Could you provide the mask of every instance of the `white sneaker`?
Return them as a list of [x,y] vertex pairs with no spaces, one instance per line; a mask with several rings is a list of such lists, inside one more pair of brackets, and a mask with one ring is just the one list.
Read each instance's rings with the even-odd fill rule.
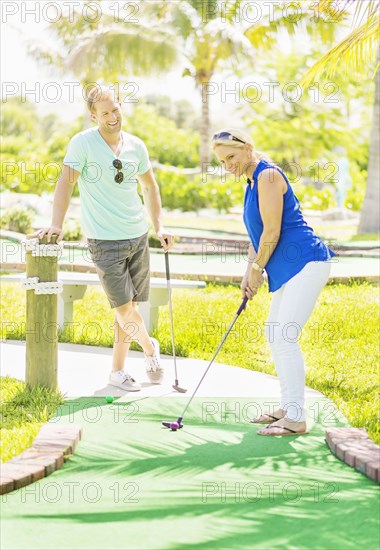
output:
[[161,384],[164,376],[164,371],[160,364],[160,350],[158,341],[154,338],[150,338],[153,345],[154,351],[152,356],[147,356],[145,353],[145,359],[146,369],[147,375],[151,383],[156,384]]
[[134,380],[131,376],[123,370],[111,372],[109,379],[109,383],[110,385],[118,387],[127,391],[137,391],[141,390],[141,385]]

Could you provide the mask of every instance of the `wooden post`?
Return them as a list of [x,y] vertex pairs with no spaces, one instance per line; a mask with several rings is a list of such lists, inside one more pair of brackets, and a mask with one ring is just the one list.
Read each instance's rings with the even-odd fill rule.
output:
[[[39,385],[52,389],[57,389],[58,341],[57,308],[58,294],[35,294],[34,290],[26,290],[26,383],[32,387]],[[46,282],[57,281],[58,256],[32,256],[32,251],[26,251],[26,277],[38,277],[40,282]],[[57,235],[52,235],[50,243],[56,244]],[[49,244],[44,236],[39,242],[43,244]]]

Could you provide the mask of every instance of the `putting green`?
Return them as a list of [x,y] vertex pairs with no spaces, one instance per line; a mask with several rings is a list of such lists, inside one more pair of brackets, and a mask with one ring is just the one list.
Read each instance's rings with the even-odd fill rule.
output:
[[182,430],[174,432],[161,427],[161,420],[176,420],[188,397],[171,398],[136,398],[107,404],[104,398],[84,398],[67,401],[59,410],[54,421],[67,424],[74,423],[83,425],[84,435],[73,457],[58,471],[41,481],[2,497],[1,547],[5,549],[150,549],[300,549],[374,549],[379,547],[378,511],[379,496],[377,484],[335,458],[327,448],[324,438],[325,427],[348,425],[327,399],[308,401],[311,433],[297,437],[261,437],[255,433],[260,426],[249,424],[247,420],[264,408],[265,399],[221,398],[196,398],[191,405]]

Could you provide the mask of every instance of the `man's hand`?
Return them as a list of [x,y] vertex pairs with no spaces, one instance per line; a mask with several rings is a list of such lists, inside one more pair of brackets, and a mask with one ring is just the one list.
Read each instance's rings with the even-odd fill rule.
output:
[[46,234],[48,242],[50,242],[52,234],[53,235],[54,234],[58,235],[56,242],[59,243],[63,238],[63,229],[60,227],[53,225],[47,228],[41,228],[31,235],[31,237],[37,237],[41,240]]
[[164,252],[167,252],[173,247],[174,243],[174,235],[164,229],[161,229],[161,230],[157,232],[157,236],[160,241],[162,246],[164,250]]

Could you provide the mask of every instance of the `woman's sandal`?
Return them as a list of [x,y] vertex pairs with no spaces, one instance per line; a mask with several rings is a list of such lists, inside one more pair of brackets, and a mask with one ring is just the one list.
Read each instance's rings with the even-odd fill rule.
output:
[[284,426],[269,424],[265,427],[268,429],[274,430],[275,429],[280,429],[284,432],[282,433],[276,433],[275,431],[272,433],[260,433],[260,431],[257,432],[258,435],[267,436],[285,436],[298,435],[310,433],[307,431],[296,431],[291,429]]
[[[250,420],[250,423],[259,423],[266,424],[271,421],[274,421],[272,422],[279,420],[284,417],[282,417],[278,418],[268,413],[265,413],[254,419]],[[267,417],[264,419],[262,418]]]

